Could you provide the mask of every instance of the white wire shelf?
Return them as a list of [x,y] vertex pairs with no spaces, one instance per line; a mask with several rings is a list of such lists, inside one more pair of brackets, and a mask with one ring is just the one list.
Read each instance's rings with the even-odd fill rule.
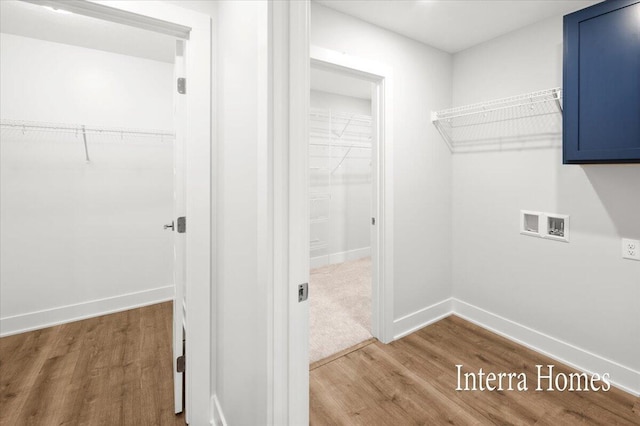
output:
[[310,110],[309,119],[310,143],[312,145],[322,146],[328,141],[334,146],[364,145],[370,147],[372,139],[372,117],[367,115],[339,112],[315,108]]
[[517,146],[525,146],[528,142],[555,139],[561,134],[562,114],[562,108],[561,104],[562,92],[560,88],[549,89],[491,101],[448,109],[431,113],[431,120],[453,152],[480,146],[494,146],[498,144],[521,143]]
[[309,195],[310,201],[316,201],[327,200],[331,199],[331,197],[330,193],[311,192]]
[[0,126],[2,143],[24,143],[28,142],[43,143],[71,143],[80,142],[83,148],[85,160],[90,163],[92,157],[90,153],[90,143],[124,143],[143,144],[159,142],[170,146],[175,139],[175,134],[168,131],[125,128],[119,127],[103,127],[78,124],[56,123],[6,119],[0,119]]
[[318,239],[316,240],[311,240],[310,243],[310,250],[313,251],[320,250],[328,248],[328,243],[324,241]]
[[329,221],[329,217],[327,216],[320,216],[316,217],[312,217],[310,220],[310,223],[313,224],[321,223],[325,223]]
[[78,124],[58,123],[18,120],[0,119],[0,128],[4,131],[16,131],[25,134],[32,132],[49,132],[73,134],[80,135],[84,134],[89,135],[97,135],[120,136],[121,138],[125,136],[146,137],[162,138],[168,140],[172,140],[176,137],[174,133],[160,130],[140,129],[117,127],[104,127]]
[[355,140],[352,142],[327,142],[311,140],[309,142],[310,146],[333,148],[340,149],[338,148],[351,149],[372,149],[371,140],[370,135],[365,142]]
[[363,124],[368,124],[372,122],[371,116],[362,114],[357,114],[325,109],[317,108],[310,108],[309,116],[312,121],[316,120],[321,121],[325,120],[329,118],[336,122],[351,122],[355,124],[359,122]]

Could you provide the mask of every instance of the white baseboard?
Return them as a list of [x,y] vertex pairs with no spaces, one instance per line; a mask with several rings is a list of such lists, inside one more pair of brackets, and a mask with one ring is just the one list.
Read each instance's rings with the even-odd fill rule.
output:
[[398,319],[394,320],[393,329],[394,340],[398,339],[452,314],[452,299],[449,298],[405,316]]
[[153,289],[74,304],[8,317],[0,318],[0,337],[44,328],[56,325],[84,319],[117,312],[153,304],[174,299],[174,285]]
[[213,411],[213,417],[211,421],[211,426],[227,426],[227,423],[220,405],[217,395],[213,395],[211,404]]
[[314,257],[310,259],[310,267],[311,269],[320,267],[331,264],[342,263],[347,261],[356,260],[364,257],[368,257],[371,255],[371,251],[370,247],[363,247],[365,248],[356,249],[340,252]]
[[477,307],[461,300],[452,298],[452,313],[458,316],[520,344],[578,370],[589,373],[609,373],[613,385],[636,396],[640,396],[640,372],[617,363],[520,324]]

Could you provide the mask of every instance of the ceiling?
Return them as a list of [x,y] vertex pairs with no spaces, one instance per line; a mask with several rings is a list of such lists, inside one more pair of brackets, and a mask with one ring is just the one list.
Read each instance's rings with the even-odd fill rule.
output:
[[173,63],[175,55],[175,38],[154,32],[76,14],[62,13],[33,4],[12,0],[0,0],[0,32],[5,33],[111,52],[165,62]]
[[[581,9],[598,2],[591,0],[435,0],[313,0],[318,3],[448,52],[455,53],[493,38],[552,16],[557,16]],[[0,31],[7,33],[161,61],[172,63],[174,59],[175,41],[172,37],[123,25],[74,14],[62,14],[36,5],[15,0],[0,0]]]
[[348,0],[344,1],[332,0],[314,0],[315,2],[450,53],[455,53],[507,33],[553,16],[560,16],[589,6],[600,1],[570,0],[450,0]]

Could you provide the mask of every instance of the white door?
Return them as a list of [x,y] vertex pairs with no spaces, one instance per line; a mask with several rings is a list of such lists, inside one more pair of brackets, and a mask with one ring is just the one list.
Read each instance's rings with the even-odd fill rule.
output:
[[174,409],[176,414],[184,410],[184,393],[186,377],[184,373],[184,357],[186,321],[186,234],[182,228],[183,218],[186,218],[186,159],[185,155],[186,105],[186,94],[178,93],[178,79],[185,77],[185,47],[186,41],[178,40],[176,44],[176,58],[174,75],[176,84],[174,95],[174,115],[176,136],[174,143],[174,278],[175,295],[173,306],[173,366],[174,388]]

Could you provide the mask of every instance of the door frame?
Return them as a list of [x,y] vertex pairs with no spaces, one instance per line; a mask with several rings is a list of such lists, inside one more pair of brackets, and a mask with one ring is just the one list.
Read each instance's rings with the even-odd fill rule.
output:
[[267,425],[309,425],[308,305],[308,301],[298,302],[298,285],[309,281],[309,254],[308,197],[308,145],[309,77],[310,73],[309,50],[310,4],[309,0],[287,2],[268,2],[270,34],[269,53],[270,68],[269,85],[271,112],[270,118],[271,178],[268,189],[273,233],[269,237],[269,245],[273,248],[271,284],[268,289],[268,360]]
[[372,152],[372,198],[372,216],[377,223],[372,227],[371,238],[372,273],[372,335],[385,344],[393,341],[393,130],[392,70],[384,64],[316,46],[310,46],[310,63],[313,68],[335,72],[371,82],[373,86],[372,95],[373,126],[375,141]]
[[60,0],[37,0],[36,4],[53,6],[63,10],[172,35],[179,39],[188,31],[188,41],[186,45],[187,110],[186,131],[186,214],[188,218],[188,231],[186,235],[186,304],[188,308],[186,316],[186,422],[193,424],[210,424],[212,416],[212,397],[215,380],[211,366],[215,364],[215,349],[212,345],[211,333],[215,326],[215,318],[211,314],[212,298],[215,294],[212,282],[216,266],[214,261],[215,241],[212,237],[212,206],[215,199],[215,176],[212,165],[216,163],[216,142],[213,131],[212,104],[212,39],[211,20],[209,16],[160,1],[139,1],[95,0],[68,3]]

